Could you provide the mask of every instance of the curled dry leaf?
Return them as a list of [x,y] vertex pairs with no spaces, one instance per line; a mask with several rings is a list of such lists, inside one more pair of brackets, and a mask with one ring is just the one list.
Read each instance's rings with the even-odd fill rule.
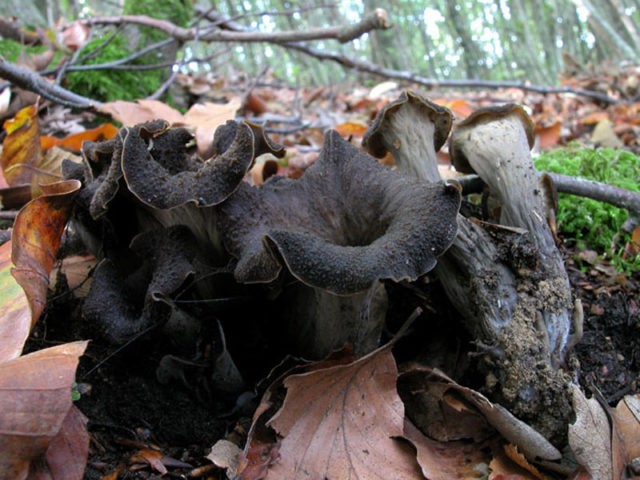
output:
[[416,457],[425,478],[430,480],[471,479],[481,479],[484,473],[482,466],[488,459],[484,451],[487,447],[488,442],[476,443],[461,440],[448,442],[439,442],[431,439],[421,433],[410,421],[406,419],[403,436],[416,447]]
[[41,153],[39,135],[39,125],[37,108],[33,105],[21,109],[15,117],[4,122],[3,126],[8,136],[3,139],[1,161],[4,177],[10,186],[14,186],[26,184],[31,184]]
[[320,369],[286,378],[284,382],[287,392],[283,405],[269,423],[282,438],[278,457],[269,469],[266,479],[303,478],[318,480],[328,478],[346,478],[365,480],[383,479],[410,480],[423,480],[412,450],[397,438],[403,435],[404,407],[396,391],[397,370],[390,346],[386,346],[352,363]]
[[574,386],[572,393],[574,411],[576,415],[576,421],[569,426],[568,434],[569,444],[578,462],[587,469],[593,479],[611,480],[621,478],[621,471],[614,472],[612,462],[611,428],[605,410],[595,398],[587,399],[579,387]]
[[28,299],[31,311],[31,326],[35,324],[43,310],[45,305],[50,273],[54,265],[62,233],[69,217],[73,203],[73,199],[79,190],[81,185],[78,180],[68,180],[42,186],[43,195],[29,202],[19,213],[15,221],[13,233],[12,260],[15,265],[12,274],[24,289]]
[[[449,408],[455,406],[455,397],[461,398],[469,405],[481,413],[485,420],[507,440],[518,447],[529,459],[542,459],[552,461],[561,459],[561,453],[537,431],[516,417],[499,404],[490,402],[485,396],[472,389],[458,384],[439,370],[425,367],[415,367],[401,375],[401,382],[410,382],[413,396],[420,392],[420,381],[423,385],[422,389],[426,391],[430,390],[439,392],[441,399],[437,399],[438,410],[444,412]],[[476,424],[468,437],[478,439],[487,438],[485,428],[479,428],[476,421],[472,422],[467,420],[468,425]],[[420,411],[420,403],[413,402],[413,410]],[[425,431],[429,431],[432,427],[428,424],[419,426]],[[455,431],[452,427],[448,427],[450,431]],[[427,417],[428,422],[434,420]],[[440,403],[449,404],[440,406]],[[460,438],[460,433],[455,434]],[[411,417],[413,411],[409,411]],[[452,394],[454,398],[449,398]]]
[[0,363],[18,357],[29,334],[31,325],[31,314],[26,296],[23,290],[10,273],[12,266],[11,257],[11,240],[0,247],[0,304],[2,308],[0,315],[0,357]]
[[[85,465],[88,437],[81,438],[82,426],[78,426],[79,419],[74,411],[67,421],[72,405],[71,390],[79,357],[85,350],[87,341],[66,344],[38,351],[0,364],[0,479],[26,479],[32,464],[36,465],[44,460],[51,465],[63,463],[72,459],[75,465]],[[81,480],[82,474],[77,468],[75,474],[68,476],[52,476],[56,480]],[[49,454],[49,447],[54,450]]]
[[615,409],[608,409],[612,424],[612,460],[614,472],[623,471],[630,462],[635,459],[640,457],[640,395],[626,395],[618,404]]
[[59,432],[50,442],[45,454],[45,462],[33,462],[28,480],[71,480],[83,478],[89,447],[89,435],[86,429],[87,419],[76,407],[72,406],[64,420]]

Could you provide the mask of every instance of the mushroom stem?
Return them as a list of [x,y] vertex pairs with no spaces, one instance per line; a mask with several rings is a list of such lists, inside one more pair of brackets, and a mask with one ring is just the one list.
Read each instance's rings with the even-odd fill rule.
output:
[[[526,274],[535,276],[536,291],[530,296],[542,299],[537,310],[542,314],[547,332],[552,364],[557,367],[563,360],[571,323],[572,305],[570,285],[562,257],[556,246],[546,215],[543,191],[534,167],[530,151],[532,123],[521,107],[513,105],[507,105],[499,108],[479,110],[459,125],[451,139],[451,150],[453,155],[463,157],[485,182],[501,202],[500,224],[525,229],[526,233],[517,241],[521,244],[512,250],[516,257],[522,254],[527,256],[526,265],[519,265],[518,273],[522,274],[522,266],[531,271]],[[529,252],[516,252],[516,250],[531,249]]]
[[375,282],[368,290],[348,295],[336,295],[325,290],[297,283],[288,288],[283,297],[285,308],[284,315],[288,321],[286,330],[287,340],[292,346],[296,353],[309,358],[322,358],[348,344],[352,346],[356,355],[361,356],[377,348],[385,321],[387,306],[387,294],[382,282]]
[[[566,399],[566,384],[558,368],[564,359],[572,308],[568,279],[544,214],[543,196],[528,152],[533,130],[525,121],[530,121],[521,109],[510,117],[510,106],[502,109],[495,115],[474,114],[459,125],[450,144],[450,152],[455,165],[461,170],[472,165],[503,203],[502,222],[512,227],[482,223],[458,215],[458,230],[452,246],[439,258],[435,271],[450,301],[460,313],[467,328],[478,345],[492,346],[482,357],[476,368],[486,373],[486,388],[493,398],[533,425],[548,438],[561,441],[572,409]],[[437,118],[424,108],[417,108],[416,95],[405,95],[381,111],[362,142],[378,158],[388,151],[393,152],[399,171],[430,182],[439,181],[436,152],[443,132],[438,129]],[[542,332],[535,320],[542,319]],[[422,162],[431,166],[417,167]],[[476,167],[482,161],[484,166]]]

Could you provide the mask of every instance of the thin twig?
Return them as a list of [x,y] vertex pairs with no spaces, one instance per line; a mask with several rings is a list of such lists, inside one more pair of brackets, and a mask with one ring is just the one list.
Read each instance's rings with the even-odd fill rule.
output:
[[[283,43],[327,39],[335,39],[342,43],[351,41],[373,30],[390,28],[386,11],[382,9],[376,9],[357,23],[352,25],[336,27],[313,28],[302,31],[261,32],[253,31],[212,30],[200,35],[200,41],[207,42],[219,41],[240,43],[255,42]],[[172,37],[182,42],[195,40],[197,36],[197,30],[193,28],[183,28],[171,22],[142,15],[123,15],[117,16],[94,17],[82,21],[86,25],[112,25],[135,24],[153,28],[163,31]]]

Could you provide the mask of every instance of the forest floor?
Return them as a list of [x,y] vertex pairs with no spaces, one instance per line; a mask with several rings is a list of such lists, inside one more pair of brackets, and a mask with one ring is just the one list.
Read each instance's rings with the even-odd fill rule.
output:
[[[76,404],[89,420],[88,427],[91,438],[90,455],[85,479],[92,480],[183,478],[200,478],[227,479],[224,470],[215,468],[205,457],[217,439],[226,438],[243,445],[251,422],[251,415],[257,404],[254,395],[244,404],[234,404],[234,399],[215,398],[206,393],[207,371],[195,369],[183,384],[164,385],[157,381],[156,368],[170,346],[157,337],[140,339],[121,350],[92,341],[86,353],[81,359],[77,377],[83,395]],[[576,266],[574,258],[579,252],[565,248],[566,262],[575,296],[582,299],[585,312],[583,339],[568,358],[577,380],[587,394],[601,395],[612,408],[626,395],[640,393],[640,271],[632,275],[621,275],[605,262],[596,262],[585,272]],[[76,340],[69,330],[68,318],[74,317],[74,304],[67,295],[52,303],[30,340],[28,348],[38,350],[59,342]],[[251,375],[258,379],[266,375],[264,358],[257,347],[252,356],[250,348],[239,347],[236,358],[244,358]],[[152,461],[160,461],[169,472],[163,477]],[[270,352],[270,358],[284,358],[287,352]],[[397,309],[406,312],[414,305],[397,305]],[[412,303],[425,305],[417,297]]]
[[[223,437],[243,446],[262,388],[259,384],[287,353],[277,348],[277,332],[234,330],[233,317],[245,319],[263,316],[262,305],[232,306],[223,314],[230,352],[248,381],[247,393],[239,398],[221,396],[210,391],[210,370],[195,360],[184,369],[184,377],[167,385],[158,382],[157,369],[163,357],[174,348],[169,339],[152,333],[118,349],[93,340],[80,361],[77,376],[80,399],[75,404],[89,419],[88,428],[91,440],[86,479],[95,480],[178,478],[226,479],[225,471],[212,465],[206,457],[213,444]],[[582,299],[584,310],[584,336],[567,360],[569,370],[587,393],[600,395],[612,407],[626,395],[640,392],[640,272],[620,273],[607,261],[565,244],[562,248],[575,297]],[[352,89],[347,95],[328,88],[307,92],[272,87],[256,88],[251,98],[258,106],[247,106],[244,114],[273,118],[272,136],[295,150],[284,173],[296,177],[315,159],[324,127],[335,127],[357,138],[375,113],[398,89],[392,85],[375,87],[384,92],[372,95],[369,88]],[[448,99],[447,103],[459,119],[481,105],[512,102],[528,105],[538,128],[539,148],[548,150],[572,141],[582,142],[586,145],[613,143],[639,154],[638,126],[616,120],[633,114],[620,107],[602,106],[580,97],[552,95],[546,96],[509,90],[505,91],[454,93],[449,92],[427,93],[433,99]],[[26,351],[39,350],[58,343],[85,338],[78,324],[80,301],[61,286],[51,293],[46,310],[29,339]],[[391,317],[406,318],[416,306],[438,310],[433,298],[399,293],[391,303]],[[212,319],[211,332],[205,332],[199,351],[215,348],[215,323]],[[605,117],[614,120],[604,137],[593,138],[595,127]],[[585,87],[586,78],[575,80],[575,86]],[[598,84],[598,78],[592,75],[589,81]],[[214,90],[211,97],[225,94]],[[64,129],[48,125],[51,131]]]

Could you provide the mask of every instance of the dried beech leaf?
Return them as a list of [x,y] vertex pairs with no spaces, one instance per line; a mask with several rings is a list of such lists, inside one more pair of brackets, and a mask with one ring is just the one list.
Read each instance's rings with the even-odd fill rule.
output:
[[[66,446],[58,446],[50,444],[61,431],[63,436],[70,431],[76,431],[76,427],[65,425],[70,429],[65,433],[63,426],[72,406],[71,390],[79,357],[85,350],[87,342],[83,341],[61,345],[32,353],[0,364],[0,479],[20,479],[25,478],[32,462],[40,460],[50,446],[59,453],[51,453],[55,458],[51,463],[58,463],[76,453],[81,454],[86,445],[79,439],[82,446],[74,447],[65,440]],[[53,477],[57,480],[80,480],[81,476],[74,477]],[[82,458],[79,463],[84,464],[87,458]],[[69,454],[69,449],[74,450],[74,454]]]
[[482,465],[488,461],[484,452],[485,444],[472,443],[463,441],[439,442],[430,439],[421,433],[408,419],[405,423],[403,436],[415,446],[417,453],[417,460],[425,477],[430,480],[443,480],[458,479],[462,480],[483,478],[483,473]]
[[69,480],[82,479],[84,472],[89,449],[89,435],[86,429],[87,419],[76,407],[72,406],[64,420],[59,432],[50,442],[46,452],[44,462],[34,462],[27,480]]
[[[480,393],[472,389],[458,384],[439,370],[425,367],[419,367],[402,374],[402,378],[408,375],[424,375],[426,384],[439,383],[445,384],[438,387],[442,390],[442,399],[451,405],[451,401],[448,397],[450,391],[460,395],[483,415],[487,423],[500,433],[504,438],[515,445],[531,459],[557,460],[561,458],[561,453],[547,440],[538,432],[522,421],[517,418],[501,405],[491,402]],[[476,427],[473,432],[483,432]],[[420,426],[426,430],[425,426]]]
[[241,103],[239,99],[235,99],[225,104],[218,104],[210,102],[206,102],[202,104],[195,104],[188,110],[183,119],[183,124],[195,129],[196,140],[199,154],[204,158],[210,157],[209,150],[212,144],[215,132],[218,127],[235,118],[237,110],[241,107]]
[[615,409],[610,409],[609,412],[612,422],[612,459],[614,467],[614,472],[623,471],[627,463],[636,458],[640,457],[640,395],[633,396],[629,395],[619,402]]
[[42,149],[48,149],[57,146],[75,152],[80,152],[83,142],[88,141],[95,142],[112,139],[118,134],[118,128],[110,123],[105,123],[98,127],[69,135],[63,138],[47,136],[41,136],[40,140]]
[[383,479],[407,480],[412,479],[423,480],[412,450],[395,438],[403,435],[404,407],[396,391],[397,369],[389,345],[350,364],[335,366],[288,377],[284,382],[287,394],[282,407],[269,422],[282,438],[278,458],[268,471],[267,479],[306,478],[317,480],[345,478],[366,480]]
[[137,102],[117,101],[110,102],[97,106],[96,109],[102,113],[109,115],[115,120],[121,123],[126,127],[160,119],[171,123],[183,121],[183,114],[162,102],[154,100],[138,100]]
[[40,147],[38,113],[36,107],[32,105],[21,109],[15,117],[4,122],[4,128],[8,135],[3,139],[1,160],[4,177],[10,186],[26,184],[31,184],[35,171],[34,167],[38,164],[41,153]]
[[12,258],[15,267],[11,272],[26,293],[31,310],[31,326],[35,324],[43,310],[45,305],[50,273],[55,261],[62,233],[69,217],[73,203],[73,199],[79,190],[81,185],[78,180],[68,180],[42,186],[43,195],[30,201],[19,213],[15,221],[13,233]]
[[575,385],[572,392],[574,410],[576,417],[575,423],[569,425],[568,435],[569,445],[579,463],[584,466],[594,479],[603,480],[616,479],[620,478],[620,474],[614,476],[612,461],[611,428],[605,411],[595,398],[587,399],[579,388]]
[[83,24],[80,20],[77,20],[63,30],[62,35],[62,43],[68,48],[74,51],[83,46],[89,40],[90,32],[89,27]]
[[10,360],[19,356],[30,331],[31,323],[31,313],[27,299],[23,289],[16,281],[11,274],[12,263],[10,258],[11,252],[11,240],[0,246],[0,304],[2,308],[0,315],[0,363]]

